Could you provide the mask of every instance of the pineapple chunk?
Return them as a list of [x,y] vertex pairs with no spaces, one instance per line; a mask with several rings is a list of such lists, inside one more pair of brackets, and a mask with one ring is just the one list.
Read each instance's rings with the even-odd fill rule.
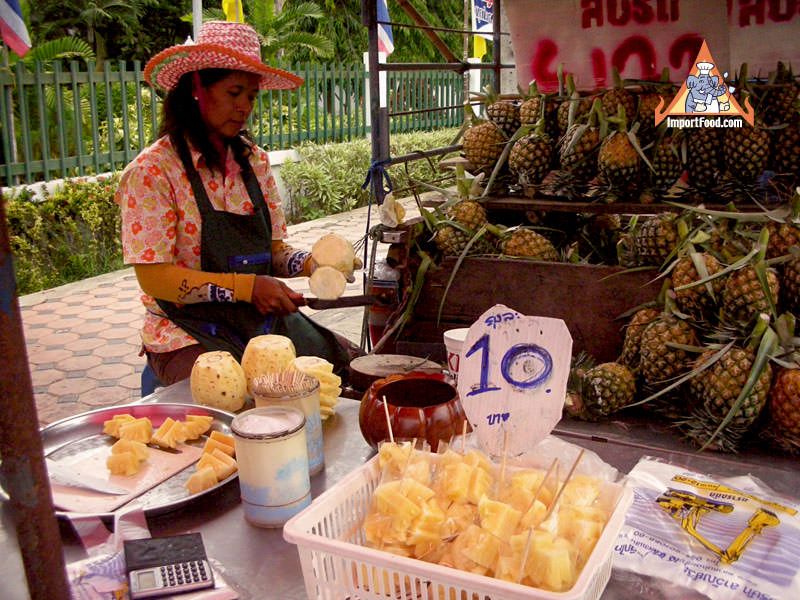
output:
[[136,474],[139,470],[140,462],[136,455],[131,451],[127,451],[114,454],[110,454],[106,460],[106,466],[111,473],[117,475],[131,476]]
[[199,470],[209,466],[214,469],[216,477],[220,481],[225,479],[237,471],[238,467],[236,461],[226,454],[216,449],[211,453],[203,453],[197,464],[197,469]]
[[424,486],[431,487],[431,478],[432,467],[428,458],[424,455],[417,455],[412,458],[405,470],[404,475],[407,478],[415,480]]
[[557,592],[567,591],[573,585],[576,575],[576,571],[572,547],[569,541],[563,538],[556,538],[550,546],[540,546],[532,547],[530,551],[532,568],[526,571],[534,586]]
[[440,543],[442,539],[441,529],[446,517],[444,512],[438,504],[435,499],[432,498],[422,503],[421,508],[421,513],[413,522],[408,535],[408,544],[433,544]]
[[570,541],[576,553],[576,559],[577,565],[581,567],[586,563],[604,528],[604,523],[585,519],[577,518],[573,520],[564,518],[563,511],[559,519],[559,535]]
[[531,527],[538,527],[543,521],[547,511],[547,507],[541,501],[536,500],[522,516],[519,523],[520,527],[525,531]]
[[[539,491],[538,499],[548,507],[553,500],[552,478],[547,485],[540,487],[544,476],[543,472],[536,470],[526,470],[514,474],[511,478],[511,488],[528,491],[532,495]],[[530,504],[530,498],[525,504],[526,509]]]
[[137,420],[130,413],[126,413],[124,414],[120,414],[114,415],[111,419],[104,422],[103,433],[119,438],[119,430],[122,425]]
[[491,500],[484,494],[478,502],[478,511],[480,518],[480,524],[482,528],[487,530],[503,541],[508,541],[511,536],[514,532],[520,520],[522,513],[509,505],[498,501]]
[[422,513],[420,507],[404,495],[401,490],[402,481],[390,481],[379,485],[374,492],[378,510],[383,514],[393,517],[393,528],[398,537],[408,530],[412,521]]
[[579,506],[588,506],[594,503],[600,494],[601,480],[580,474],[572,477],[565,487],[561,500],[564,504]]
[[162,424],[151,437],[151,442],[165,448],[176,448],[177,443],[173,437],[169,433],[176,421],[169,417],[167,417]]
[[187,414],[185,420],[186,424],[192,423],[196,423],[199,425],[192,425],[193,430],[191,432],[192,436],[186,439],[195,439],[210,429],[214,419],[214,416],[204,415],[199,415]]
[[146,460],[149,455],[149,448],[144,444],[140,442],[129,440],[119,440],[111,446],[111,454],[119,454],[125,452],[132,452],[137,458],[140,461]]
[[376,547],[380,547],[390,536],[390,530],[392,521],[391,517],[376,511],[367,514],[363,522],[364,536],[366,541],[370,544]]
[[378,453],[378,463],[380,468],[383,469],[388,465],[392,465],[397,473],[402,472],[410,456],[412,449],[410,442],[399,443],[385,442],[380,445]]
[[119,429],[119,435],[120,439],[125,439],[134,441],[138,441],[145,444],[149,443],[152,435],[152,425],[150,421],[146,416],[124,424]]
[[205,453],[211,453],[214,449],[218,449],[231,457],[234,456],[234,448],[228,444],[220,442],[214,439],[209,438],[204,445],[202,452]]
[[514,552],[508,545],[503,545],[500,550],[494,571],[494,577],[501,580],[508,581],[516,583],[520,573],[520,567],[522,559],[521,553]]
[[488,493],[493,481],[492,477],[489,472],[476,466],[473,470],[471,479],[467,494],[467,498],[472,504],[477,504],[484,495]]
[[492,471],[491,463],[487,457],[480,451],[475,449],[473,449],[464,454],[463,461],[467,464],[474,467],[479,467],[488,473]]
[[462,503],[452,503],[445,509],[446,519],[442,531],[443,537],[449,537],[465,530],[471,525],[475,523],[477,515],[477,509],[475,505]]
[[191,496],[193,495],[210,488],[214,486],[218,483],[214,469],[211,467],[206,467],[197,470],[187,481],[183,487],[188,490]]
[[402,478],[401,483],[400,492],[416,505],[420,505],[427,500],[433,497],[435,493],[432,489],[411,478]]
[[[500,540],[490,532],[474,524],[468,527],[454,542],[457,550],[465,557],[484,569],[488,569],[494,566],[499,552],[500,544]],[[466,569],[472,571],[472,568],[468,567]]]
[[236,447],[235,446],[234,438],[231,436],[220,432],[215,430],[209,434],[209,439],[217,441],[226,444],[232,448]]
[[185,422],[179,421],[175,421],[171,428],[167,431],[167,436],[173,439],[177,443],[181,443],[185,442],[188,438],[188,434]]
[[450,500],[456,502],[466,502],[468,498],[470,483],[472,476],[473,467],[462,462],[449,463],[444,465],[443,474],[443,484],[445,496]]

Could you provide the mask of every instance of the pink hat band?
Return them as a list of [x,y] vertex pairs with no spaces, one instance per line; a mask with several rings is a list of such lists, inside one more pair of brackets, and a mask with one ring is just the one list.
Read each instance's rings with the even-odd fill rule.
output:
[[303,83],[303,79],[287,71],[268,66],[261,61],[259,36],[251,26],[244,23],[221,21],[211,21],[203,24],[196,43],[189,41],[184,44],[174,46],[161,51],[148,62],[144,72],[145,80],[159,90],[170,91],[176,86],[181,76],[187,73],[204,69],[218,68],[251,72],[261,76],[260,89],[294,89]]

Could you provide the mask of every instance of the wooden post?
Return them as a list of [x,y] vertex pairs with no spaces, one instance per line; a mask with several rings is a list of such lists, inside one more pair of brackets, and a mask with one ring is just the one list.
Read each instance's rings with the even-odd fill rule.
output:
[[16,289],[3,201],[0,195],[0,361],[3,365],[0,371],[0,424],[0,450],[2,475],[14,514],[20,551],[25,569],[30,597],[34,600],[70,600],[70,595],[59,529],[55,516],[47,473],[44,465],[42,440],[39,430]]

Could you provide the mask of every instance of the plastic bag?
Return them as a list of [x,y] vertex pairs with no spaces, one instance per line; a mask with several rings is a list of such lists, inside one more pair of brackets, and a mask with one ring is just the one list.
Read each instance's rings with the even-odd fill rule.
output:
[[800,564],[796,558],[800,550],[800,519],[797,502],[780,497],[751,475],[720,479],[644,456],[629,474],[628,484],[634,486],[634,500],[614,549],[614,567],[647,576],[668,579],[672,585],[681,585],[720,600],[744,598],[760,600],[800,598]]

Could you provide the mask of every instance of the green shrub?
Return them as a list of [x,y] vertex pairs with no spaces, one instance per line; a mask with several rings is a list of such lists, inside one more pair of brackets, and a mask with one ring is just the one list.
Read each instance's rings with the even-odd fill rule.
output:
[[[371,161],[371,147],[369,138],[350,142],[331,144],[304,143],[296,149],[300,157],[300,161],[288,161],[281,166],[280,176],[286,187],[289,207],[287,218],[291,224],[306,221],[367,205],[369,198],[369,189],[363,190],[362,186]],[[446,129],[429,132],[419,132],[393,135],[390,140],[390,156],[397,156],[448,146],[455,137],[457,129]],[[396,165],[387,169],[395,190],[408,189],[409,177],[430,183],[442,175],[435,170],[440,157],[435,157],[430,163],[426,160],[416,160],[404,165]]]
[[30,192],[24,191],[8,201],[5,207],[18,294],[22,295],[54,287],[123,268],[120,235],[120,212],[113,198],[119,176],[110,176],[96,182],[69,180],[54,193],[41,200],[32,200]]

